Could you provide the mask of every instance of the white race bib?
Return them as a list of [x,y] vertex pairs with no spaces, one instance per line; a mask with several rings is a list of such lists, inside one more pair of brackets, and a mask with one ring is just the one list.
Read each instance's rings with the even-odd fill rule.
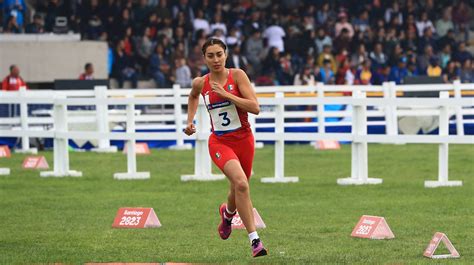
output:
[[242,127],[239,117],[236,106],[232,102],[228,101],[221,102],[213,104],[209,104],[209,95],[205,95],[205,101],[206,105],[211,117],[211,121],[213,125],[214,132],[219,133],[223,133],[237,130]]

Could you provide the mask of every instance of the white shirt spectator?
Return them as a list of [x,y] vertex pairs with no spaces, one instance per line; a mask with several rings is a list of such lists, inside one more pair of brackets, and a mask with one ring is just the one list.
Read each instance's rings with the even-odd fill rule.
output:
[[418,34],[420,37],[423,36],[424,29],[430,27],[433,33],[436,33],[436,30],[433,24],[430,20],[425,20],[427,21],[418,21],[417,20],[416,25],[418,32]]
[[268,46],[271,47],[276,47],[278,48],[280,52],[284,52],[284,44],[283,37],[287,36],[286,35],[285,32],[282,27],[281,27],[277,25],[273,25],[269,27],[263,32],[263,37],[268,39]]
[[195,32],[201,29],[204,30],[205,34],[208,35],[210,34],[211,30],[210,31],[210,26],[207,20],[199,18],[195,18],[197,19],[194,19],[193,24],[194,32]]
[[223,23],[214,23],[210,25],[210,29],[212,33],[213,32],[217,29],[221,29],[222,30],[224,35],[227,35],[227,28],[225,24]]

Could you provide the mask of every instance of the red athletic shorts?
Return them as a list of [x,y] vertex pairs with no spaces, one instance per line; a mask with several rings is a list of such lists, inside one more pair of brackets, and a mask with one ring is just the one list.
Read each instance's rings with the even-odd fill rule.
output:
[[246,175],[247,179],[249,179],[251,174],[254,155],[254,138],[252,132],[248,131],[236,133],[230,133],[230,135],[217,136],[213,132],[209,138],[209,153],[214,163],[224,172],[224,167],[227,161],[234,159],[239,161]]

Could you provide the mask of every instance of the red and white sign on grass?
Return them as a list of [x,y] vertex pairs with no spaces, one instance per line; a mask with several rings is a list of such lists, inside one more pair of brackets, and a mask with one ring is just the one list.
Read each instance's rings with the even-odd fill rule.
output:
[[[423,256],[434,259],[451,258],[458,258],[461,256],[444,233],[436,232],[425,251],[424,252]],[[441,242],[443,242],[447,249],[449,250],[450,254],[434,255],[434,254],[440,243]]]
[[363,215],[353,230],[351,236],[354,237],[374,239],[391,239],[395,237],[384,218],[384,217],[373,216]]
[[322,150],[338,150],[341,148],[339,142],[334,140],[321,140],[315,142],[315,149]]
[[0,145],[0,157],[10,157],[11,155],[11,153],[9,147],[6,145]]
[[[245,229],[245,227],[240,217],[238,211],[233,218],[232,221],[232,229]],[[266,228],[266,226],[261,217],[256,209],[257,208],[253,208],[254,220],[256,228]]]
[[117,228],[157,228],[162,226],[156,214],[152,208],[119,208],[112,227]]
[[[150,154],[150,152],[149,147],[147,143],[136,143],[135,146],[136,154]],[[124,148],[123,151],[124,154],[127,154],[128,150],[128,143],[127,143]]]
[[44,156],[29,156],[24,159],[22,167],[25,169],[48,169],[49,167],[49,166]]

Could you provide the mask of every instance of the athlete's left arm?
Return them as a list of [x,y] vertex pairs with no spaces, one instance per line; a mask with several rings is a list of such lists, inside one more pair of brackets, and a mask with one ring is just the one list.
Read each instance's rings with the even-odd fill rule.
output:
[[221,97],[231,101],[239,108],[245,111],[258,115],[260,111],[260,109],[256,94],[251,85],[250,81],[248,77],[244,71],[240,69],[235,69],[232,73],[242,96],[243,97],[239,97],[234,95],[228,92],[222,87],[216,83],[211,84],[211,88]]

